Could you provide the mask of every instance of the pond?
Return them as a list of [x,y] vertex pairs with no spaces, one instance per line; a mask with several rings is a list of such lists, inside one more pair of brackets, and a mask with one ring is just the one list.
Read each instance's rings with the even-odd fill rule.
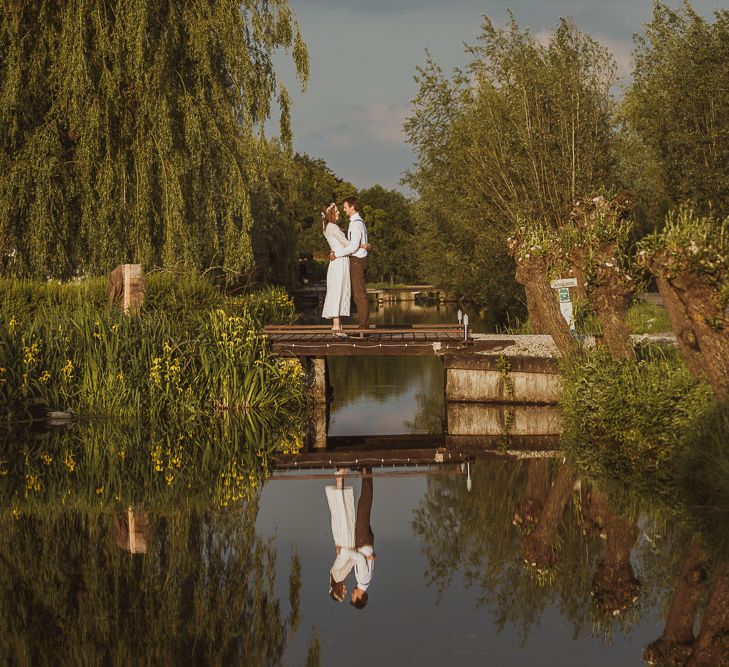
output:
[[[645,650],[683,652],[693,643],[716,665],[729,599],[729,570],[717,546],[729,514],[676,505],[655,506],[617,484],[595,484],[557,456],[527,450],[507,455],[497,450],[469,456],[460,464],[401,465],[404,448],[434,451],[444,423],[443,378],[439,359],[410,357],[335,359],[330,371],[334,392],[328,434],[337,441],[337,453],[350,460],[340,491],[326,491],[337,484],[332,464],[297,470],[276,464],[275,449],[288,449],[298,436],[262,422],[195,424],[94,424],[48,431],[38,428],[2,433],[0,537],[0,664],[173,664],[328,665],[345,664],[641,665]],[[375,559],[359,561],[371,578],[364,609],[349,604],[358,571],[349,572],[343,602],[330,598],[330,572],[336,557],[332,509],[350,513],[348,528],[372,544]],[[359,463],[372,449],[355,436],[404,436],[373,470]],[[396,305],[372,314],[382,321],[401,321]],[[419,314],[438,319],[439,308]]]

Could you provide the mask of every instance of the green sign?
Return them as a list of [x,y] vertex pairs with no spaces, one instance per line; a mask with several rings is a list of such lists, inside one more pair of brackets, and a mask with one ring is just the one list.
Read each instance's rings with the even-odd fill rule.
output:
[[569,302],[570,302],[569,288],[564,287],[559,289],[559,299],[560,303]]

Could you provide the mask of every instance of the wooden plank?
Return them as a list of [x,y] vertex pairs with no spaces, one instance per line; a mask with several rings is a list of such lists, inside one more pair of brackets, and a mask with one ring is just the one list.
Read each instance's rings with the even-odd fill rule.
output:
[[[401,336],[407,333],[411,338],[420,333],[431,333],[434,335],[439,335],[446,339],[463,339],[463,332],[438,330],[434,331],[406,329],[345,329],[346,335],[358,335],[362,333],[371,336]],[[330,335],[331,330],[315,331],[304,329],[289,329],[285,331],[266,331],[266,333],[272,340],[279,336],[286,335],[293,335],[302,337],[314,334],[321,336]]]
[[[436,331],[449,330],[463,333],[463,326],[456,324],[417,324],[399,323],[397,324],[378,324],[367,329],[360,329],[358,325],[350,324],[344,324],[343,328],[347,330],[366,331],[373,331],[406,329],[408,330],[419,329],[431,330]],[[263,331],[270,332],[287,331],[291,330],[310,331],[324,331],[331,330],[331,326],[324,324],[309,325],[296,324],[292,325],[266,325]]]

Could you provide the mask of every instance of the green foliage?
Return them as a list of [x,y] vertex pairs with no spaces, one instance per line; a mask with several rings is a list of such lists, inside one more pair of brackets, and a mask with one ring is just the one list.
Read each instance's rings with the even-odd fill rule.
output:
[[90,306],[73,309],[47,308],[26,321],[12,316],[0,323],[0,403],[4,420],[34,415],[41,409],[67,409],[84,416],[122,416],[151,417],[171,413],[190,416],[218,412],[247,412],[270,409],[289,415],[300,413],[306,402],[303,370],[297,361],[279,359],[271,353],[261,329],[260,321],[290,322],[293,318],[293,302],[280,290],[273,289],[226,303],[227,309],[202,309],[184,318],[157,309],[143,312],[140,317],[127,317],[117,310],[98,310]]
[[191,269],[215,266],[232,276],[251,267],[251,186],[261,174],[258,156],[264,148],[256,135],[270,116],[274,97],[281,110],[280,130],[283,142],[290,146],[289,97],[273,67],[273,54],[279,49],[291,50],[298,78],[304,85],[308,76],[308,57],[294,17],[285,0],[181,3],[170,0],[76,0],[64,3],[9,3],[0,14],[0,40],[4,46],[0,66],[0,245],[0,271],[20,276],[57,277],[104,273],[120,262]]
[[521,30],[512,16],[506,28],[498,28],[485,17],[479,43],[467,50],[472,58],[465,71],[457,70],[450,81],[430,57],[417,74],[419,89],[405,130],[417,156],[417,168],[406,180],[421,196],[415,212],[425,252],[422,256],[430,279],[489,308],[499,319],[524,313],[512,311],[520,293],[513,280],[514,266],[506,251],[506,238],[521,225],[538,223],[550,228],[567,219],[576,198],[592,192],[610,176],[611,107],[610,89],[616,71],[610,54],[592,38],[579,31],[570,21],[562,20],[544,45],[527,30]]
[[674,492],[688,433],[692,423],[711,408],[713,400],[710,388],[692,377],[680,361],[676,350],[670,353],[648,347],[638,362],[617,362],[612,360],[606,350],[599,348],[566,364],[563,369],[563,383],[560,401],[564,433],[562,441],[564,447],[589,476],[607,477],[624,485],[668,500]]
[[368,279],[372,280],[409,283],[416,282],[420,279],[419,257],[421,252],[420,243],[416,239],[410,201],[398,191],[385,189],[378,185],[358,192],[359,201],[363,205],[364,215],[367,224],[369,241],[373,247],[368,258]]
[[726,515],[726,500],[729,496],[729,451],[727,447],[729,440],[729,407],[725,404],[715,404],[712,409],[698,416],[690,426],[685,434],[686,450],[683,462],[685,473],[681,480],[681,490],[694,514],[694,518],[703,528],[713,544],[724,550],[724,554],[729,554],[729,528]]
[[696,13],[689,2],[683,2],[676,11],[661,0],[653,2],[653,15],[643,34],[636,36],[633,70],[633,82],[626,94],[622,112],[651,154],[657,157],[663,185],[672,204],[690,203],[702,212],[712,211],[721,216],[729,215],[729,173],[726,167],[729,160],[729,107],[726,103],[726,91],[729,84],[729,11],[720,8],[714,12],[714,22],[710,22]]
[[0,544],[0,622],[4,635],[0,653],[2,664],[154,664],[259,665],[280,664],[291,630],[281,612],[281,600],[275,595],[275,545],[256,535],[257,502],[251,502],[234,512],[221,513],[192,511],[186,506],[164,514],[154,509],[134,511],[146,532],[146,553],[132,557],[122,546],[128,532],[125,512],[103,513],[99,510],[35,513],[15,518],[6,513],[0,519],[3,534]]
[[632,334],[653,334],[671,332],[671,327],[666,310],[664,307],[643,302],[635,302],[627,309],[625,319],[627,327]]
[[702,216],[685,206],[668,214],[663,229],[643,239],[639,246],[639,260],[650,263],[652,258],[659,258],[661,269],[669,279],[679,273],[687,271],[699,275],[711,285],[720,289],[729,290],[729,216],[720,221],[710,216]]
[[206,509],[228,507],[256,497],[277,455],[295,453],[303,446],[303,420],[271,409],[259,409],[246,414],[185,419],[171,418],[147,420],[133,419],[99,419],[78,421],[61,428],[0,428],[3,455],[0,464],[0,499],[3,512],[54,513],[66,510],[86,512],[111,511],[143,503],[165,512],[184,506]]

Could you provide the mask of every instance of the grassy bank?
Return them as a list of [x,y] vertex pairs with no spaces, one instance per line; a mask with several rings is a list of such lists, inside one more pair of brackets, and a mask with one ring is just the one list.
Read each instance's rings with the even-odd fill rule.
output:
[[290,323],[295,317],[293,302],[282,290],[270,288],[240,296],[225,296],[202,277],[153,274],[149,277],[146,303],[141,317],[128,317],[104,305],[104,281],[94,280],[65,284],[4,281],[0,284],[2,315],[0,323],[0,420],[28,420],[49,410],[69,410],[81,417],[115,417],[156,418],[172,415],[190,417],[220,413],[247,413],[253,410],[275,411],[284,417],[299,413],[305,404],[304,373],[297,361],[280,359],[271,353],[261,327],[266,323]]
[[718,403],[708,384],[691,377],[676,350],[648,348],[641,351],[637,362],[614,362],[603,348],[595,350],[563,366],[563,389],[560,402],[564,431],[562,441],[565,451],[588,476],[615,484],[624,496],[638,497],[685,515],[697,509],[696,519],[703,522],[706,508],[725,510],[729,502],[729,407]]

